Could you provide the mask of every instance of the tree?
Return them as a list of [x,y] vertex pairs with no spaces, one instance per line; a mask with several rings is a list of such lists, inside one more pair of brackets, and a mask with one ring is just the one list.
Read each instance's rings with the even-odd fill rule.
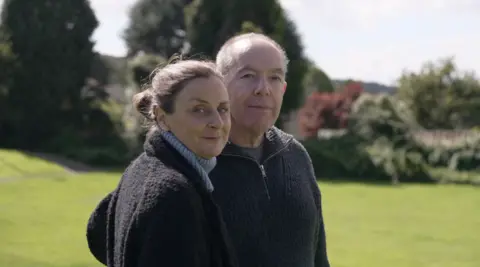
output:
[[314,92],[334,92],[335,90],[332,82],[325,72],[316,66],[313,62],[309,62],[308,66],[308,70],[305,75],[304,82],[305,92],[307,96]]
[[128,48],[128,55],[134,55],[141,51],[160,55],[167,58],[176,53],[181,52],[185,42],[185,25],[184,8],[193,0],[139,0],[131,9],[129,13],[130,23],[124,33],[124,38]]
[[254,32],[255,33],[263,33],[262,29],[253,23],[249,21],[244,21],[241,26],[241,30],[238,34],[250,33]]
[[82,91],[89,73],[93,56],[91,36],[98,23],[88,1],[74,0],[49,1],[11,0],[4,0],[1,16],[2,29],[8,34],[11,44],[12,52],[16,55],[18,66],[12,73],[12,85],[8,95],[9,115],[6,124],[12,130],[11,141],[18,147],[33,149],[44,145],[46,140],[53,140],[58,137],[61,131],[77,132],[89,119],[89,104],[84,100]]
[[[226,2],[218,0],[195,0],[186,8],[187,28],[187,35],[190,46],[190,54],[195,55],[204,55],[212,59],[226,40],[241,32],[248,30],[257,32],[261,32],[278,42],[285,50],[290,62],[287,75],[288,89],[285,95],[281,113],[286,114],[300,106],[303,95],[304,86],[303,79],[308,67],[306,60],[303,54],[303,48],[300,37],[297,32],[295,25],[286,15],[279,3],[275,0],[256,1],[252,0],[239,0]],[[282,115],[276,125],[281,127],[282,121]]]
[[473,73],[463,72],[459,71],[452,58],[440,59],[436,64],[432,62],[427,62],[422,68],[419,73],[408,72],[404,72],[399,81],[399,88],[397,92],[397,96],[406,103],[408,107],[412,110],[415,118],[422,126],[428,129],[443,128],[443,129],[464,128],[468,128],[480,124],[480,120],[478,114],[480,114],[480,82]]
[[150,82],[148,79],[153,70],[157,67],[163,65],[167,62],[164,58],[156,55],[142,53],[138,53],[136,56],[131,58],[128,63],[128,82],[129,84],[125,91],[126,98],[129,102],[123,109],[123,114],[122,118],[125,129],[124,130],[124,135],[133,151],[141,151],[146,131],[142,127],[142,122],[144,122],[144,117],[137,112],[130,101],[134,95],[140,92],[144,85]]
[[11,44],[7,40],[5,35],[0,31],[0,69],[3,71],[0,71],[0,139],[5,139],[8,134],[5,123],[7,119],[8,115],[9,106],[8,97],[12,81],[11,76],[13,71],[16,66],[16,58],[11,49]]

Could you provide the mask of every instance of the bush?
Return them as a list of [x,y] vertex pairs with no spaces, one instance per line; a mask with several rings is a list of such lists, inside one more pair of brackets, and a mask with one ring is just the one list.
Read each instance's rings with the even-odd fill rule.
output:
[[466,171],[477,170],[480,165],[480,134],[475,130],[468,130],[466,131],[428,131],[418,132],[413,135],[419,145],[420,150],[421,149],[423,158],[433,167],[447,167],[452,170],[459,171]]
[[320,129],[343,129],[347,127],[348,118],[352,105],[361,94],[363,92],[363,88],[358,83],[350,83],[345,86],[342,92],[315,92],[310,95],[303,106],[298,113],[298,123],[300,134],[306,138],[315,137],[317,133]]
[[416,126],[414,122],[399,102],[387,95],[376,95],[362,94],[353,104],[350,111],[347,128],[340,134],[326,134],[327,130],[320,130],[318,136],[305,140],[305,146],[311,157],[315,167],[317,177],[336,178],[348,178],[363,181],[373,180],[394,181],[427,182],[432,180],[429,174],[418,145],[412,137],[411,129]]
[[311,158],[314,166],[317,177],[332,179],[350,179],[360,181],[383,181],[398,180],[408,182],[430,182],[431,178],[427,171],[426,166],[420,154],[400,149],[394,149],[390,142],[386,139],[380,139],[372,144],[367,144],[357,135],[348,132],[344,134],[331,136],[327,138],[311,138],[304,141],[303,143]]

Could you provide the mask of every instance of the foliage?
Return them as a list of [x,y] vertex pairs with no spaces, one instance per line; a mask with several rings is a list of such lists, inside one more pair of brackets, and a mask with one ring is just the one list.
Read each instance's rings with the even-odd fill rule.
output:
[[[2,146],[38,151],[51,152],[81,158],[82,150],[92,152],[93,148],[105,150],[110,150],[110,155],[122,155],[125,151],[122,139],[118,137],[114,124],[106,113],[101,109],[101,105],[108,97],[98,80],[89,78],[95,58],[91,37],[98,24],[98,22],[88,0],[47,1],[5,0],[1,15],[2,30],[8,35],[12,51],[15,55],[18,64],[11,74],[12,81],[7,98],[8,116],[5,120],[1,135],[7,137],[0,139]],[[105,154],[102,159],[107,159]]]
[[[11,131],[9,135],[15,139],[11,142],[21,147],[35,148],[45,140],[55,136],[60,128],[79,126],[84,124],[82,114],[89,105],[82,100],[82,88],[89,73],[93,54],[92,50],[93,44],[90,38],[98,23],[88,1],[47,1],[5,0],[2,12],[2,25],[10,38],[13,52],[16,54],[19,65],[12,74],[12,87],[8,96],[10,116],[6,124]],[[32,108],[41,111],[32,116]]]
[[166,63],[166,60],[160,56],[152,54],[140,53],[128,61],[128,76],[129,84],[125,91],[126,103],[122,117],[122,120],[124,128],[123,136],[127,141],[132,152],[132,154],[141,150],[144,138],[145,130],[143,127],[144,118],[137,112],[133,106],[131,101],[134,95],[142,90],[144,85],[148,84],[150,75],[154,69]]
[[310,62],[304,80],[305,93],[307,96],[314,92],[334,92],[334,87],[332,82],[325,72],[319,68],[312,62]]
[[[307,149],[321,172],[318,176],[338,178],[373,179],[384,180],[390,178],[394,183],[400,180],[405,181],[426,182],[431,180],[426,164],[422,156],[422,151],[412,137],[411,130],[415,127],[415,123],[401,102],[388,95],[371,95],[364,92],[350,104],[347,115],[343,120],[345,127],[340,132],[341,134],[331,135],[325,134],[330,130],[324,129],[311,132],[306,142]],[[359,92],[359,85],[351,85],[351,87],[333,94],[348,94],[348,91]],[[307,119],[303,117],[308,123]]]
[[129,73],[130,83],[140,87],[147,82],[150,75],[155,68],[160,66],[166,63],[166,59],[158,55],[145,53],[139,53],[133,57],[129,59],[128,65],[128,69]]
[[130,21],[128,26],[124,33],[124,38],[128,48],[128,55],[134,55],[139,52],[152,53],[160,55],[167,58],[176,53],[180,53],[184,46],[186,36],[185,25],[184,8],[193,0],[139,0],[134,4],[129,13]]
[[411,149],[417,146],[414,142],[411,135],[411,131],[422,129],[414,119],[413,116],[404,103],[392,96],[385,94],[376,94],[376,95],[364,93],[352,104],[351,111],[349,115],[349,129],[354,132],[365,140],[372,142],[380,138],[386,138],[392,142],[395,148],[404,147]]
[[[240,32],[245,32],[247,29],[256,32],[260,31],[269,36],[279,43],[285,50],[290,62],[287,75],[288,89],[285,94],[281,112],[284,115],[297,108],[302,102],[304,87],[303,83],[304,77],[308,67],[303,51],[303,46],[294,24],[287,16],[280,5],[276,0],[255,1],[253,0],[237,0],[228,2],[217,0],[195,0],[186,8],[187,28],[187,35],[190,46],[190,55],[204,55],[212,59],[225,41]],[[280,118],[276,126],[281,126],[282,122]],[[252,12],[252,6],[256,8]]]
[[7,104],[8,96],[10,88],[12,81],[11,76],[13,71],[16,66],[16,58],[11,49],[11,45],[6,39],[2,37],[0,32],[0,96],[0,139],[5,138],[2,134],[6,135],[6,131],[2,127],[7,119],[6,119],[8,112]]
[[241,31],[237,34],[252,33],[250,32],[259,33],[263,33],[262,29],[250,21],[244,21],[241,26]]
[[473,171],[478,170],[480,163],[480,133],[474,130],[462,131],[457,132],[453,131],[436,131],[415,133],[414,137],[417,142],[425,160],[433,167],[443,167],[448,168],[453,171]]
[[300,133],[303,137],[312,137],[316,136],[319,129],[342,129],[347,127],[349,113],[353,103],[363,93],[363,88],[358,83],[348,83],[342,92],[314,92],[307,98],[306,102],[298,114],[298,122]]
[[405,182],[430,182],[431,178],[420,154],[402,149],[394,149],[391,143],[388,139],[379,139],[371,143],[366,142],[360,137],[351,132],[347,132],[343,134],[326,137],[310,138],[304,141],[304,145],[312,159],[317,177],[322,177],[330,179],[351,179],[359,181],[388,181],[393,180]]
[[416,120],[424,127],[428,129],[445,129],[468,128],[480,124],[479,116],[480,112],[480,82],[473,73],[459,71],[452,58],[441,59],[437,64],[429,62],[424,65],[419,73],[405,72],[399,80],[398,96],[405,102],[410,110],[412,110]]

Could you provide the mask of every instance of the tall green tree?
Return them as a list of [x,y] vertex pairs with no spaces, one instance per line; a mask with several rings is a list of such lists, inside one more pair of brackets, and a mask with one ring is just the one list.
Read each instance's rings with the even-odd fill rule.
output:
[[93,44],[91,37],[98,23],[88,0],[41,1],[21,0],[5,0],[1,13],[1,28],[8,34],[11,45],[12,51],[16,56],[18,67],[13,71],[11,88],[8,95],[8,119],[6,123],[11,132],[9,136],[16,147],[31,148],[38,148],[47,140],[53,140],[63,130],[77,131],[85,121],[88,111],[88,105],[85,101],[82,92],[90,69],[93,56]]
[[[234,0],[230,1],[212,0],[195,0],[186,8],[187,30],[188,41],[191,49],[190,54],[195,55],[203,55],[213,58],[225,41],[235,35],[248,29],[256,32],[260,31],[273,39],[283,46],[290,61],[287,77],[288,85],[282,108],[282,114],[287,114],[291,111],[299,107],[302,101],[304,87],[303,80],[308,67],[303,51],[301,39],[292,20],[288,18],[280,4],[275,0],[253,1],[255,0]],[[277,122],[277,125],[281,127],[282,119]]]
[[427,62],[418,73],[410,72],[406,72],[399,78],[399,87],[397,91],[397,96],[404,101],[413,112],[416,119],[423,127],[430,129],[440,128],[444,129],[467,128],[480,125],[480,81],[473,73],[460,71],[452,58],[441,59],[436,62]]
[[304,83],[306,96],[310,95],[313,92],[334,92],[335,89],[331,80],[328,76],[323,70],[316,66],[314,62],[309,62],[308,66],[308,70],[304,78]]
[[185,42],[185,25],[184,8],[193,0],[139,0],[134,5],[129,12],[130,22],[124,33],[124,38],[128,48],[129,55],[134,55],[141,50],[146,53],[157,54],[163,57],[168,58],[172,55],[181,51]]
[[0,139],[5,139],[8,131],[5,124],[6,120],[8,116],[8,95],[10,90],[12,80],[11,75],[16,65],[16,59],[11,49],[11,44],[6,40],[6,36],[2,33],[0,28],[0,93]]

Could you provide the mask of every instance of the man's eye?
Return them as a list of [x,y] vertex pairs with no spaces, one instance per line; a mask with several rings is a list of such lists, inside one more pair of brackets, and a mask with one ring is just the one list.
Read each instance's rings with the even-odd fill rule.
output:
[[254,77],[254,75],[249,73],[250,74],[245,74],[241,76],[242,79],[246,79]]
[[222,113],[228,113],[229,112],[229,108],[219,108],[219,112]]

